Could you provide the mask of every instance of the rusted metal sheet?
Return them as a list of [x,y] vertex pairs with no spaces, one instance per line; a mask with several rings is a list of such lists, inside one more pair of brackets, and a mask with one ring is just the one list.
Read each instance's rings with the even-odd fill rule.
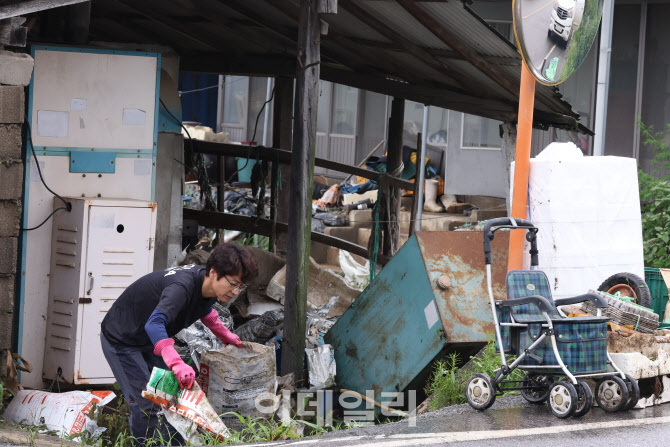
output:
[[[487,289],[486,273],[483,250],[483,232],[467,231],[451,232],[417,232],[417,239],[448,343],[460,343],[483,342],[487,341],[487,333],[493,333],[494,329]],[[507,269],[507,259],[510,235],[506,232],[501,231],[496,233],[495,238],[492,243],[492,257],[493,290],[495,299],[506,299],[505,280]],[[437,280],[444,276],[450,279],[451,284],[445,288],[438,287]]]
[[353,390],[363,394],[367,391],[374,392],[375,400],[380,401],[381,391],[404,391],[410,383],[438,354],[444,346],[444,340],[435,303],[416,239],[411,237],[326,335],[326,342],[333,345],[335,353],[338,387]]

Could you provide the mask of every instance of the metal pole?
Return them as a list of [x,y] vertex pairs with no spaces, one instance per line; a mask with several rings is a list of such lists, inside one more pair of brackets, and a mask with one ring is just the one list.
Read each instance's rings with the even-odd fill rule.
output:
[[[516,149],[512,204],[512,217],[525,219],[527,214],[528,185],[534,105],[535,85],[535,80],[525,65],[521,64],[521,75]],[[523,264],[524,232],[518,231],[510,233],[508,263],[508,270],[522,270]]]
[[606,124],[607,118],[608,94],[609,90],[610,70],[614,10],[614,1],[604,2],[603,7],[598,68],[598,77],[596,99],[595,122],[594,133],[595,131],[593,154],[595,156],[603,156],[605,151]]
[[429,106],[424,106],[422,133],[422,139],[421,146],[419,150],[419,156],[417,159],[417,167],[418,177],[416,181],[418,182],[418,190],[416,199],[418,202],[415,231],[421,231],[421,223],[423,207],[424,182],[425,180],[425,161],[427,137],[428,116]]

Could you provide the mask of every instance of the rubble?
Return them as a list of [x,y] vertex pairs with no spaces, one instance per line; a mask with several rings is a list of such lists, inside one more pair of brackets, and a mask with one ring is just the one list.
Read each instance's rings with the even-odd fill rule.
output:
[[[320,267],[314,260],[310,258],[308,291],[307,300],[308,304],[314,307],[322,306],[328,303],[333,296],[337,296],[340,298],[328,314],[328,317],[335,317],[340,316],[349,308],[356,298],[360,295],[360,291],[352,288],[348,286],[342,277],[331,271]],[[286,273],[285,266],[273,277],[268,286],[266,292],[269,297],[284,304],[284,300]]]

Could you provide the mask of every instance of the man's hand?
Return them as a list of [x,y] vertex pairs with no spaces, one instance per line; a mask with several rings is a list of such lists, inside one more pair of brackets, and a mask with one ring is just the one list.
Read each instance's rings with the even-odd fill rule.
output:
[[231,344],[237,346],[238,348],[242,348],[243,344],[238,336],[230,331],[220,320],[216,311],[212,310],[207,316],[201,318],[201,322],[207,327],[225,344]]
[[161,355],[166,364],[175,375],[181,388],[191,389],[195,380],[195,372],[192,367],[184,363],[174,348],[174,340],[170,339],[162,339],[154,345],[154,354]]

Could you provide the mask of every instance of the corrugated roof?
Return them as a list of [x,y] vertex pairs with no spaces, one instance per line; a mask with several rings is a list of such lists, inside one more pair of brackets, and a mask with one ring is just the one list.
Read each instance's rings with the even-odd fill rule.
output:
[[[513,45],[498,34],[471,10],[463,0],[437,1],[389,0],[338,0],[338,14],[321,16],[329,25],[328,35],[322,36],[321,75],[324,79],[380,93],[505,121],[516,121],[521,65],[521,58]],[[295,74],[300,0],[141,0],[97,0],[92,3],[91,34],[95,40],[129,42],[156,43],[172,46],[180,53],[183,70],[266,76]],[[536,125],[574,128],[577,116],[554,87],[536,86]]]

